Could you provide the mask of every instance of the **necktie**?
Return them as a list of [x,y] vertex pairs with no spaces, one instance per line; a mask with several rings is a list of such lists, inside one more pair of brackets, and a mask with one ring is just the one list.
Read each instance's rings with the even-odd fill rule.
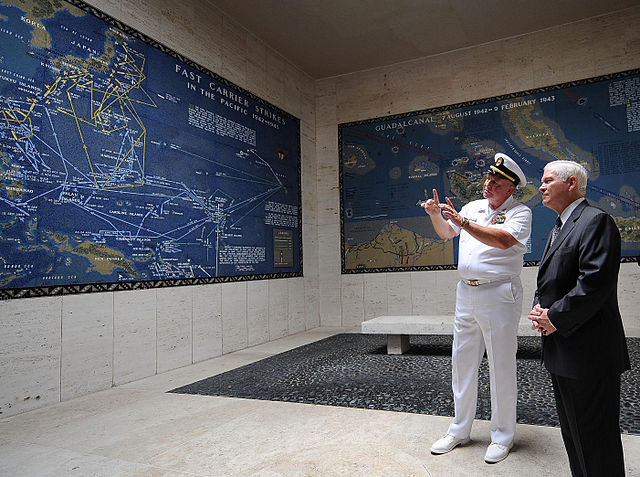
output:
[[551,235],[549,247],[551,247],[553,244],[562,226],[562,222],[559,216],[556,220],[555,225],[551,232]]

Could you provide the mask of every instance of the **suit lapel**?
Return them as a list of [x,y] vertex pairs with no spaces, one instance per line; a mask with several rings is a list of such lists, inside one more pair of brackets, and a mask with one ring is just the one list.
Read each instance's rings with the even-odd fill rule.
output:
[[583,200],[575,209],[567,220],[558,234],[552,246],[550,248],[548,240],[539,266],[542,267],[549,257],[556,251],[571,232],[575,226],[577,221],[580,217],[585,207],[589,205],[587,201]]

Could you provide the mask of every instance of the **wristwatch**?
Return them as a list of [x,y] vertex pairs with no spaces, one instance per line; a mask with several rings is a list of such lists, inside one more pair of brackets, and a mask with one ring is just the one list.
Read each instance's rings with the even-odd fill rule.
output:
[[468,219],[465,217],[463,217],[463,219],[459,226],[460,229],[462,229],[466,227],[469,223],[469,219]]

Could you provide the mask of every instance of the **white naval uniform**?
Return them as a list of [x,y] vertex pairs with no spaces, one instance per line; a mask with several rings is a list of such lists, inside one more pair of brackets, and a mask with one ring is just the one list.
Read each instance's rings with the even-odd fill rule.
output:
[[[517,331],[522,309],[523,292],[520,277],[526,245],[531,233],[531,209],[510,197],[496,211],[490,209],[487,199],[473,201],[462,207],[460,215],[479,225],[499,228],[510,233],[519,243],[505,250],[485,245],[449,221],[452,227],[460,237],[459,245],[458,268],[461,279],[457,286],[452,357],[452,384],[456,414],[450,424],[448,433],[459,438],[469,437],[476,410],[479,365],[486,349],[490,371],[491,416],[491,441],[508,447],[512,443],[515,432],[517,395],[516,372]],[[472,287],[466,281],[476,280],[481,284]]]

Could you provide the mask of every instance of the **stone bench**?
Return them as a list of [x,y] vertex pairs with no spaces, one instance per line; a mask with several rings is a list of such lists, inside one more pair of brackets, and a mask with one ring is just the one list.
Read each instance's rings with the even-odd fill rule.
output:
[[[387,334],[387,354],[402,354],[408,350],[410,345],[409,340],[410,335],[446,334],[453,335],[453,325],[454,317],[450,315],[442,316],[432,315],[402,315],[398,316],[381,316],[365,321],[361,323],[361,332],[369,334]],[[538,335],[537,331],[531,330],[530,322],[523,314],[519,324],[518,335],[526,335],[533,336]]]
[[362,322],[361,327],[362,333],[373,334],[387,334],[387,354],[402,354],[408,350],[410,345],[409,340],[409,335],[446,334],[453,334],[453,316],[446,316],[407,315],[403,316],[381,316]]

